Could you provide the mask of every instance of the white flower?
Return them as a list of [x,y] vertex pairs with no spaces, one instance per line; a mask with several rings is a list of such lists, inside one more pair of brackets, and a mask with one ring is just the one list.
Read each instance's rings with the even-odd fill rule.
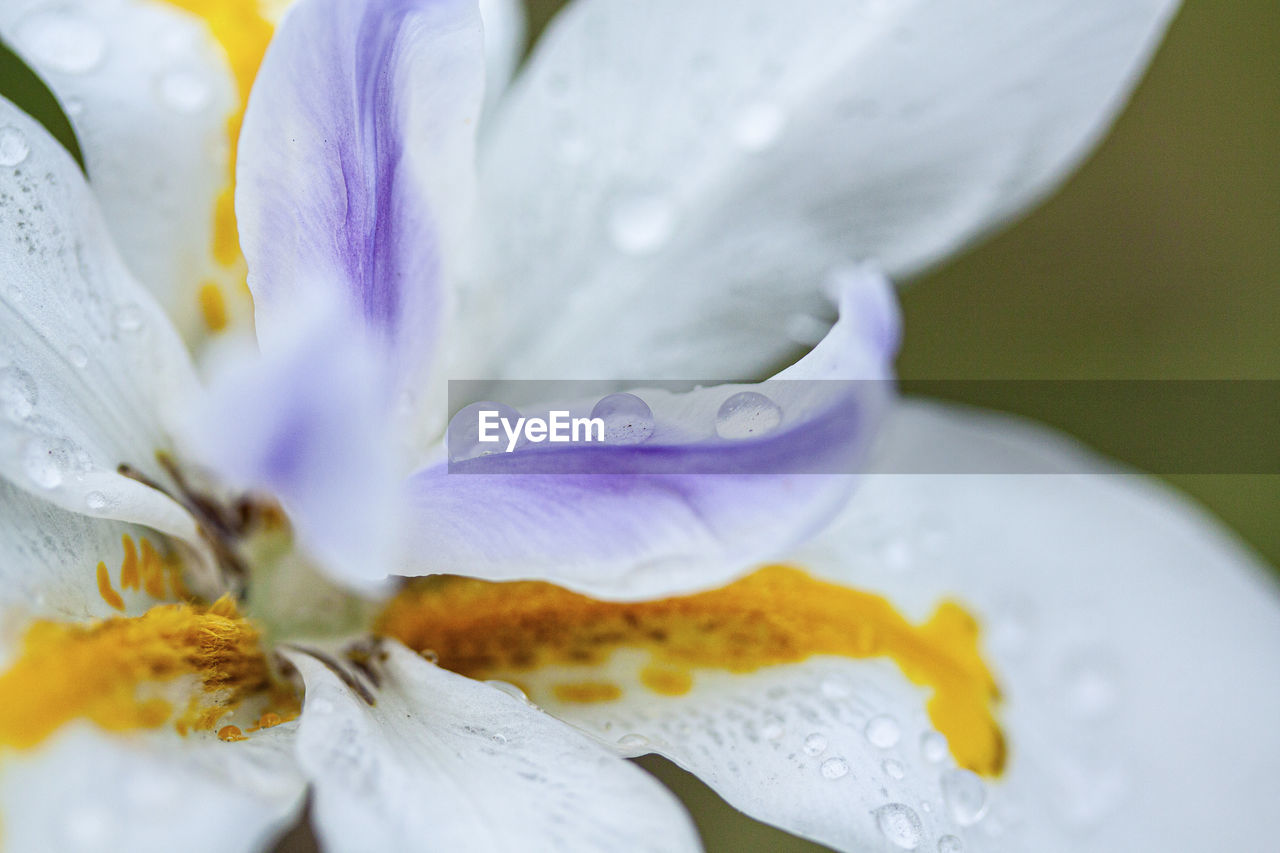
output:
[[[579,1],[550,31],[510,91],[499,92],[520,40],[510,5],[486,7],[491,55],[481,55],[476,8],[467,2],[303,0],[286,16],[257,82],[241,143],[237,205],[264,356],[222,376],[204,401],[183,344],[157,300],[191,333],[198,303],[217,327],[240,267],[216,210],[226,173],[209,165],[236,96],[198,21],[153,4],[10,3],[0,26],[48,77],[77,123],[93,189],[36,123],[0,101],[5,163],[0,173],[0,403],[0,580],[5,700],[0,716],[0,824],[8,848],[259,848],[295,818],[309,789],[315,827],[327,849],[688,849],[698,844],[689,821],[665,789],[617,756],[654,751],[673,757],[750,815],[843,849],[1206,849],[1259,846],[1262,822],[1235,819],[1261,810],[1275,792],[1278,610],[1262,571],[1208,522],[1159,489],[1028,427],[912,402],[894,408],[863,481],[766,476],[647,478],[438,477],[439,381],[446,375],[642,377],[763,374],[795,347],[785,331],[830,314],[824,283],[839,268],[841,321],[786,376],[882,377],[896,342],[896,315],[868,258],[899,275],[931,262],[1048,190],[1106,126],[1173,7],[1168,2],[739,3]],[[338,591],[310,569],[310,557],[347,580],[448,570],[493,579],[540,577],[630,604],[587,598],[550,585],[431,579],[378,606]],[[741,445],[817,454],[865,445],[866,423],[816,447],[803,439],[848,399],[788,399],[780,442]],[[246,88],[267,30],[247,1],[204,7]],[[732,388],[652,400],[658,429],[695,428]],[[301,551],[280,555],[272,509],[205,477],[270,489],[297,524]],[[931,458],[966,459],[977,475],[898,475]],[[272,650],[296,668],[307,692],[297,720]],[[787,562],[692,597],[647,600],[722,583],[767,558]],[[208,604],[221,591],[246,592],[250,622],[227,600]],[[483,107],[477,181],[471,182],[474,134]],[[683,461],[696,440],[660,444]],[[194,445],[213,473],[190,464]]]

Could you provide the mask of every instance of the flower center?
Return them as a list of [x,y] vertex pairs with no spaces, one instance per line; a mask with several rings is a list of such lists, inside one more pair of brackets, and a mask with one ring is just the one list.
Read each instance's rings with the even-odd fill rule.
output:
[[[116,617],[85,626],[38,620],[27,629],[17,661],[0,677],[0,746],[23,749],[34,746],[72,719],[87,719],[110,731],[155,728],[173,719],[178,730],[210,729],[249,696],[270,687],[270,672],[256,628],[240,615],[233,600],[225,596],[207,607],[186,603],[157,605],[138,618]],[[283,717],[272,714],[275,723]]]
[[640,687],[663,696],[690,692],[698,669],[746,673],[768,666],[798,662],[815,655],[891,659],[911,682],[933,689],[926,708],[933,725],[946,736],[958,765],[990,776],[1001,772],[1006,758],[1004,736],[992,713],[1000,692],[978,649],[979,625],[958,603],[944,602],[927,622],[914,626],[880,596],[822,582],[795,568],[772,565],[723,588],[685,597],[638,603],[603,602],[542,582],[494,583],[455,577],[426,579],[410,584],[390,602],[377,622],[378,631],[422,653],[431,653],[441,666],[470,677],[513,680],[541,704],[614,701],[624,694],[614,653],[626,649],[641,651],[634,678]]

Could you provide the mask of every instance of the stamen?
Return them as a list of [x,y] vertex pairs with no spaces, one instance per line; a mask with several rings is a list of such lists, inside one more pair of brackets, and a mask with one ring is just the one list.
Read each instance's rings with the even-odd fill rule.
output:
[[228,326],[229,317],[225,298],[221,289],[216,282],[209,281],[204,283],[199,290],[199,302],[202,316],[208,329],[212,332],[221,332]]
[[[155,727],[172,718],[173,706],[156,692],[167,683],[181,689],[181,677],[194,677],[197,693],[192,695],[189,709],[177,723],[178,727],[210,727],[250,694],[269,688],[270,674],[256,628],[239,615],[233,600],[224,597],[206,609],[188,603],[157,605],[140,617],[115,617],[84,626],[39,620],[28,628],[19,657],[0,677],[0,745],[22,749],[34,746],[71,719],[85,718],[112,732]],[[98,579],[105,598],[120,598],[109,585],[105,564],[100,565]]]
[[[542,582],[491,583],[463,578],[432,578],[410,585],[389,603],[378,622],[378,630],[420,652],[433,650],[441,666],[471,677],[521,682],[535,701],[608,702],[625,695],[620,675],[636,687],[671,697],[693,690],[699,669],[746,673],[819,655],[891,659],[911,682],[933,689],[926,707],[933,725],[947,737],[958,764],[979,773],[999,774],[1005,761],[1005,742],[992,710],[1000,695],[994,679],[978,650],[978,624],[959,604],[944,602],[929,621],[914,626],[880,596],[820,581],[792,567],[772,566],[720,589],[690,596],[638,603],[601,602]],[[615,654],[624,649],[637,650],[648,657],[628,672],[629,658]]]
[[133,538],[126,532],[122,537],[122,544],[124,551],[124,557],[121,568],[120,584],[123,589],[139,589],[140,581],[138,562],[138,555]]
[[235,742],[247,740],[241,729],[234,725],[226,725],[219,729],[217,733],[218,738],[225,742]]
[[99,562],[97,568],[97,583],[100,596],[111,608],[122,612],[125,608],[125,604],[121,595],[112,587],[110,577],[105,562]]

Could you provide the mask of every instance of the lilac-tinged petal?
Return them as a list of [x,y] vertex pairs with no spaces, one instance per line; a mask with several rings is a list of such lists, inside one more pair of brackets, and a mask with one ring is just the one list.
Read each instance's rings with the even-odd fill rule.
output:
[[[711,586],[785,550],[820,527],[845,500],[892,388],[888,368],[896,347],[896,315],[889,286],[882,278],[866,270],[854,272],[842,295],[842,317],[819,347],[771,383],[709,387],[678,394],[646,388],[635,391],[652,409],[655,430],[647,442],[628,445],[599,444],[545,445],[428,467],[413,476],[410,487],[408,550],[399,574],[457,573],[494,579],[542,578],[606,598],[642,598]],[[764,392],[781,408],[781,421],[775,429],[758,437],[730,440],[716,436],[716,413],[731,395],[751,389]],[[565,404],[573,417],[589,414],[593,400]],[[557,407],[539,406],[521,410],[536,415]]]
[[443,287],[448,248],[469,208],[473,179],[473,142],[483,94],[484,58],[480,18],[474,0],[303,0],[288,10],[264,59],[248,106],[239,152],[237,208],[262,347],[269,353],[299,307],[318,300],[346,302],[371,334],[389,344],[402,377],[428,358],[440,331],[446,302]]
[[385,555],[394,530],[399,485],[394,450],[388,442],[384,420],[391,378],[353,319],[338,309],[299,316],[270,358],[240,353],[228,356],[215,369],[208,393],[193,411],[185,433],[188,451],[238,487],[270,493],[283,503],[305,549],[329,568],[354,565],[385,569]]

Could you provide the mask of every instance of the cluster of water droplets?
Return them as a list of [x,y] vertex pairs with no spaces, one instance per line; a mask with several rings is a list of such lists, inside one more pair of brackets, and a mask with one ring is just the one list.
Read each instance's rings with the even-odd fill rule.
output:
[[[500,403],[487,401],[471,404],[458,411],[449,422],[446,439],[450,461],[457,462],[505,452],[508,446],[508,438],[502,427],[490,428],[487,441],[481,441],[481,412],[491,412],[488,423],[497,424],[504,420],[514,427],[522,416],[516,408]],[[731,441],[760,437],[777,429],[784,419],[781,406],[765,395],[754,391],[741,391],[726,398],[716,413],[714,427],[717,436]],[[621,392],[604,396],[592,408],[589,418],[602,420],[604,440],[607,445],[622,446],[643,444],[652,438],[656,429],[655,417],[649,405],[636,394]],[[527,446],[527,441],[522,437],[517,439],[515,449]]]

